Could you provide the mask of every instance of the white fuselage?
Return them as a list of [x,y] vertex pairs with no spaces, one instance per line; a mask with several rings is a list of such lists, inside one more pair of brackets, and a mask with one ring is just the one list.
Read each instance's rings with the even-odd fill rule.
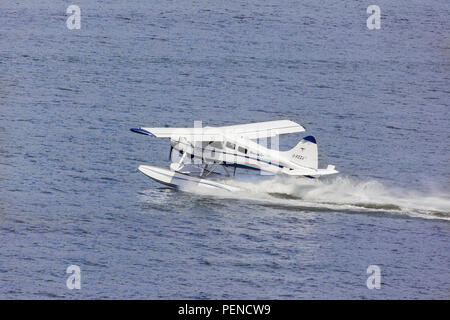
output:
[[180,159],[185,152],[187,155],[183,161],[186,162],[201,164],[210,163],[220,163],[227,166],[242,167],[250,169],[261,170],[276,174],[285,173],[290,170],[297,169],[305,169],[305,167],[296,164],[290,161],[289,157],[284,156],[285,152],[267,148],[253,141],[240,136],[227,136],[227,141],[195,142],[182,138],[177,140],[171,139],[171,144],[174,150],[179,150],[178,159],[172,158],[173,163]]

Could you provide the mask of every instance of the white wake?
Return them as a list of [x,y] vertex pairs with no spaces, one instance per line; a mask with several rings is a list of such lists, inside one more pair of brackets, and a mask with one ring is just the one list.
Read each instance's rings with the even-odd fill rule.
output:
[[296,206],[300,208],[321,209],[352,211],[372,211],[395,212],[417,217],[450,220],[450,195],[434,191],[426,193],[388,186],[376,180],[359,180],[347,177],[340,176],[324,180],[310,179],[302,179],[287,177],[277,177],[257,182],[227,181],[227,184],[239,187],[242,191],[233,193],[221,192],[207,193],[215,196],[254,200],[260,202],[288,206]]

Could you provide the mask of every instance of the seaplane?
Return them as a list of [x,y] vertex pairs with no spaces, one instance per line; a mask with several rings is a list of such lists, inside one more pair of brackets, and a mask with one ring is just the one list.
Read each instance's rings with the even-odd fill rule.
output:
[[[215,190],[240,191],[239,187],[229,182],[236,178],[236,169],[240,168],[249,171],[256,171],[263,175],[280,175],[307,178],[315,178],[338,173],[334,166],[330,165],[322,169],[318,169],[318,149],[316,139],[312,136],[306,136],[294,147],[287,151],[280,151],[278,147],[278,137],[282,135],[304,132],[305,128],[296,122],[288,119],[227,126],[203,126],[198,122],[194,122],[194,128],[143,127],[131,128],[131,132],[170,140],[170,149],[169,158],[170,164],[168,169],[149,165],[140,165],[138,168],[142,173],[156,181],[167,186],[183,190],[196,190],[200,188]],[[267,148],[267,140],[271,138],[271,148]],[[223,172],[218,172],[221,167]]]

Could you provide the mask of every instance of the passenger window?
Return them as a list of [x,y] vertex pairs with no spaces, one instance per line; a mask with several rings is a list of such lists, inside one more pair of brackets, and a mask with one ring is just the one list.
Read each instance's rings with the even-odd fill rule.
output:
[[238,147],[238,151],[242,153],[247,154],[247,149],[246,149],[242,147]]
[[234,150],[235,148],[235,144],[231,143],[232,142],[227,142],[226,145],[227,147]]

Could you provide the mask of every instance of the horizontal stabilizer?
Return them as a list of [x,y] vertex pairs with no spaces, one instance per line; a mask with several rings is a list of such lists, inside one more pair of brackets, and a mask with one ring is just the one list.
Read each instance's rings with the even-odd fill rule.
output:
[[340,171],[335,170],[335,166],[333,165],[328,165],[326,169],[319,169],[317,170],[319,175],[326,175],[335,174],[339,172]]
[[291,170],[286,168],[287,169],[282,170],[282,173],[293,176],[307,176],[316,177],[325,175],[329,175],[338,173],[338,172],[333,165],[327,165],[329,166],[325,169],[320,169],[304,168]]

